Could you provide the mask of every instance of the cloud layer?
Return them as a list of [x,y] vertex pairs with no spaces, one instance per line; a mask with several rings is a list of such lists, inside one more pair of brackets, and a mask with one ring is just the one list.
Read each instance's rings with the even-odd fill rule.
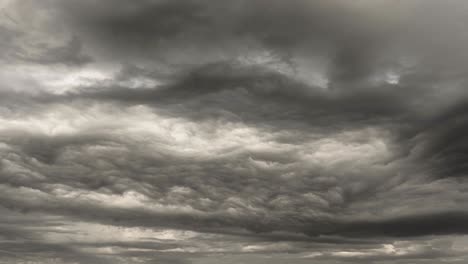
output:
[[0,81],[0,263],[312,263],[465,263],[468,257],[468,162],[467,55],[468,35],[466,29],[468,5],[461,1],[305,1],[253,0],[228,1],[182,0],[25,1],[0,0]]

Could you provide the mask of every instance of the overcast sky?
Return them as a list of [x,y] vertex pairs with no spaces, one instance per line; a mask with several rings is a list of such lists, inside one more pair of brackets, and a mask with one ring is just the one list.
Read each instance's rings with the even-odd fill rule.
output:
[[446,0],[145,0],[0,0],[0,264],[345,264],[415,264],[468,263],[468,1]]

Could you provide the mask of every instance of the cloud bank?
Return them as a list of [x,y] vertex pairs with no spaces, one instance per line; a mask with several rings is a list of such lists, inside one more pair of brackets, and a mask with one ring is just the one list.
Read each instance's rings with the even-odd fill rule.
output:
[[4,0],[0,2],[0,158],[0,263],[273,263],[465,263],[468,258],[468,112],[466,32],[468,5],[462,1],[304,1],[257,0],[223,1],[187,0],[104,0],[64,1]]

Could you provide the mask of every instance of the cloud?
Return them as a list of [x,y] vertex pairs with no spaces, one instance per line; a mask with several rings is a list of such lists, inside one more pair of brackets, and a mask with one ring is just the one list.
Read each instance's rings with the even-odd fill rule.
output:
[[114,1],[12,1],[1,1],[0,36],[1,59],[0,81],[0,263],[22,262],[41,263],[258,263],[408,263],[461,263],[466,260],[467,209],[466,180],[466,65],[465,4],[460,1],[441,3],[434,1],[395,2],[391,1],[227,1],[182,0]]

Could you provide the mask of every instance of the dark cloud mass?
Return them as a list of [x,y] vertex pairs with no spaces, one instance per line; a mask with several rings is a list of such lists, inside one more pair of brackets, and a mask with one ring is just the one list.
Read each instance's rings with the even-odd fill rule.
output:
[[338,264],[342,263],[403,264],[467,263],[468,257],[468,93],[468,59],[465,50],[468,45],[468,4],[462,1],[321,0],[317,1],[247,0],[234,1],[178,0],[101,0],[66,1],[0,0],[0,195],[0,263],[64,264],[153,263],[267,263],[271,264],[300,263]]

